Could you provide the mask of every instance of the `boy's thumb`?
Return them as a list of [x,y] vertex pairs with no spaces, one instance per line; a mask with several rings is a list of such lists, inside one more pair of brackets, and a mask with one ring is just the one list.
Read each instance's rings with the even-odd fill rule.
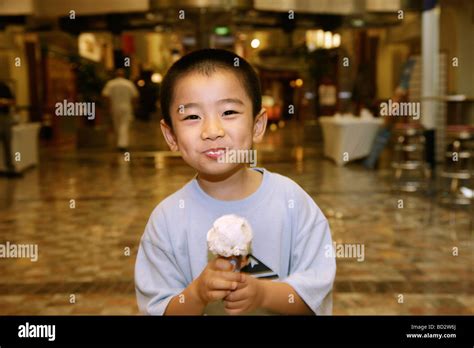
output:
[[215,262],[215,264],[216,268],[222,271],[231,271],[233,268],[232,264],[227,260],[223,258],[219,257],[218,257]]

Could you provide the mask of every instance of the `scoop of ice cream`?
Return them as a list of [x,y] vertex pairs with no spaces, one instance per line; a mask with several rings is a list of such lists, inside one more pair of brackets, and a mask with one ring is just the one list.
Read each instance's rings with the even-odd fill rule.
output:
[[207,240],[209,249],[213,254],[225,257],[236,256],[245,256],[249,253],[251,241],[253,237],[252,230],[248,222],[243,218],[233,214],[222,216],[215,221],[212,228],[208,231]]

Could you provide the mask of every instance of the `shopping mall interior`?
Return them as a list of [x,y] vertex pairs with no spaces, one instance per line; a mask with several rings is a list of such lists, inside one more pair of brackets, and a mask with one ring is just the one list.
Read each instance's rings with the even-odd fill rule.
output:
[[[201,48],[220,48],[234,52],[251,63],[258,75],[269,123],[263,141],[255,145],[258,156],[257,166],[291,178],[311,196],[329,221],[334,247],[357,246],[353,253],[336,254],[337,270],[333,288],[333,315],[474,315],[473,239],[474,225],[474,2],[470,0],[364,0],[305,1],[293,0],[1,0],[0,5],[0,185],[0,315],[139,315],[134,282],[135,260],[146,223],[156,205],[191,180],[196,172],[168,147],[161,130],[160,86],[169,67],[183,55]],[[136,93],[124,143],[104,88],[120,67]],[[11,245],[36,245],[37,256],[28,258],[12,252]]]

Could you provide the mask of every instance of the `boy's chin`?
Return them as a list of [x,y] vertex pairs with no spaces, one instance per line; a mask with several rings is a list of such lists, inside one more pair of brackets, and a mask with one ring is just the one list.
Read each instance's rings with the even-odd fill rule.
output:
[[201,177],[223,179],[232,175],[237,172],[246,168],[246,166],[241,164],[228,164],[217,163],[209,165],[197,169],[198,173]]

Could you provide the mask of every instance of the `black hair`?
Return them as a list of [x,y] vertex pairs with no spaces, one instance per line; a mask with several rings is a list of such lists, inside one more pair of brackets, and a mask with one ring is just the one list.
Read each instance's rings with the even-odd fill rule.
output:
[[174,89],[177,81],[185,75],[192,72],[197,72],[209,76],[213,74],[218,68],[234,72],[241,82],[247,94],[252,102],[252,112],[254,117],[261,111],[261,91],[259,79],[255,71],[252,67],[246,60],[234,53],[223,49],[200,49],[192,52],[182,57],[172,65],[166,74],[162,82],[160,97],[161,110],[163,118],[168,126],[172,127],[170,108],[174,95]]

